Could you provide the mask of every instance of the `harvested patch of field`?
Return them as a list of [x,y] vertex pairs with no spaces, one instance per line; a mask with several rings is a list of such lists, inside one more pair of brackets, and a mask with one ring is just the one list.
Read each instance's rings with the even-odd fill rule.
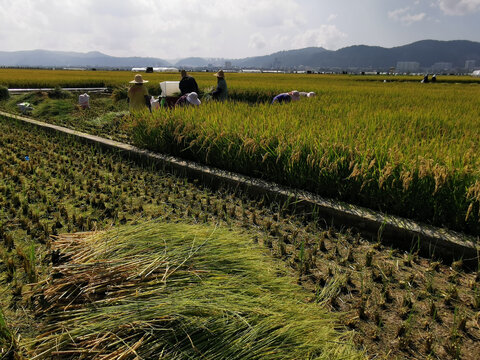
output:
[[253,359],[359,359],[363,356],[348,342],[351,334],[341,335],[335,329],[335,316],[315,304],[305,303],[308,293],[293,282],[288,270],[282,264],[268,256],[247,236],[229,228],[177,223],[149,222],[132,226],[116,227],[104,232],[82,236],[60,235],[52,244],[52,251],[60,251],[60,263],[53,266],[51,275],[36,294],[36,316],[44,325],[32,348],[32,357],[59,359],[66,356],[79,357],[86,352],[99,358],[152,358]]

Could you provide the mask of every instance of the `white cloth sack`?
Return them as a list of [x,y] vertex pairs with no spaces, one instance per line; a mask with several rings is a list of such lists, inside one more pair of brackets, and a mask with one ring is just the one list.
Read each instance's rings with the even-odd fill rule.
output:
[[154,110],[160,109],[160,104],[159,99],[156,99],[152,96],[150,101],[151,107],[152,112]]
[[32,111],[33,109],[33,108],[30,103],[26,102],[22,102],[22,103],[17,104],[18,109],[23,113],[21,114],[26,114]]
[[83,108],[90,108],[89,101],[90,96],[86,93],[79,95],[78,104]]

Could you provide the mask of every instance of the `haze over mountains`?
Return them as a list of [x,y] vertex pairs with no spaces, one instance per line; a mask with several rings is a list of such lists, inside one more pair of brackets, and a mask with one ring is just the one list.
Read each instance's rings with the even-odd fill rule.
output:
[[105,68],[160,67],[174,66],[181,68],[233,67],[242,68],[271,69],[309,69],[318,70],[339,69],[346,70],[350,69],[371,70],[387,70],[402,62],[407,63],[416,63],[419,69],[426,69],[436,65],[459,70],[468,67],[480,68],[480,43],[465,40],[449,41],[424,40],[398,47],[388,48],[360,45],[347,47],[334,51],[327,50],[320,47],[311,47],[302,49],[283,51],[268,55],[238,59],[211,58],[191,57],[172,62],[164,59],[145,57],[115,57],[103,54],[95,51],[86,53],[40,50],[27,51],[5,52],[0,51],[0,66],[9,67],[72,67]]

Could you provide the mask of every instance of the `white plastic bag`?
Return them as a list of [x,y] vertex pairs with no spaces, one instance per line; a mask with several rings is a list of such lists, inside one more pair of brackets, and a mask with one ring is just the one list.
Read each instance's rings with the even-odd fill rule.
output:
[[30,103],[26,102],[22,102],[22,103],[17,104],[18,109],[23,113],[21,114],[26,114],[30,113],[33,109],[33,108]]
[[152,96],[150,101],[151,107],[152,112],[154,110],[160,109],[160,104],[159,99],[156,99]]
[[90,96],[86,93],[79,95],[78,103],[80,107],[85,108],[83,109],[90,108],[89,101]]

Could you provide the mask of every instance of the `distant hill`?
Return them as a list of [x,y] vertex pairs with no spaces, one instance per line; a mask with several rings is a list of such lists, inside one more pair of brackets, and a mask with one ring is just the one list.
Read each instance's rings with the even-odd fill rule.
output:
[[208,66],[209,62],[207,59],[199,57],[190,57],[177,61],[175,64],[176,67],[204,67]]
[[233,66],[244,67],[271,68],[289,68],[302,66],[313,66],[314,58],[318,57],[330,52],[320,47],[311,47],[295,50],[282,51],[270,55],[233,60],[231,61]]
[[350,68],[377,69],[388,69],[396,66],[397,62],[418,62],[421,68],[428,68],[437,63],[451,63],[453,68],[464,68],[466,60],[475,60],[477,65],[480,69],[480,43],[462,40],[454,41],[425,40],[398,47],[388,48],[360,45],[346,47],[335,51],[331,51],[320,48],[309,48],[280,52],[266,56],[246,58],[232,61],[232,64],[241,67],[274,68],[311,67],[315,69],[322,68],[327,69],[335,68],[346,69]]
[[0,66],[33,67],[88,67],[111,68],[123,68],[153,66],[157,67],[166,66],[172,66],[169,62],[161,59],[148,57],[114,57],[98,52],[90,52],[86,53],[38,50],[31,51],[0,52]]
[[[398,47],[388,48],[360,45],[346,47],[335,51],[330,51],[320,47],[313,47],[277,52],[269,55],[236,59],[190,57],[176,61],[174,65],[180,68],[206,68],[210,65],[214,67],[224,67],[227,62],[233,67],[244,68],[273,69],[296,69],[300,68],[323,69],[359,69],[386,70],[397,65],[397,62],[418,62],[421,69],[431,68],[435,63],[449,63],[453,69],[464,69],[466,60],[474,60],[477,68],[480,68],[480,43],[465,40],[447,41],[425,40]],[[49,67],[87,67],[110,68],[125,68],[150,66],[154,67],[173,66],[170,62],[162,59],[147,57],[115,57],[96,52],[81,53],[40,50],[32,51],[0,52],[0,66]]]

